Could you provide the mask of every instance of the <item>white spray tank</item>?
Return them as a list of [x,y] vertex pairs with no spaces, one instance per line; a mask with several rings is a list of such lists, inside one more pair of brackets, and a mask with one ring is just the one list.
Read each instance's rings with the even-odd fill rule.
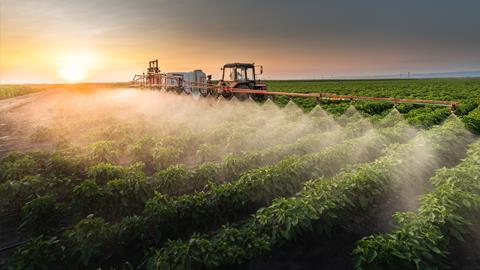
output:
[[[199,95],[200,94],[207,90],[205,87],[207,83],[207,77],[205,73],[201,70],[196,70],[189,72],[170,72],[165,74],[167,75],[166,84],[167,88],[175,88],[187,94]],[[197,87],[199,86],[205,86],[203,87]]]

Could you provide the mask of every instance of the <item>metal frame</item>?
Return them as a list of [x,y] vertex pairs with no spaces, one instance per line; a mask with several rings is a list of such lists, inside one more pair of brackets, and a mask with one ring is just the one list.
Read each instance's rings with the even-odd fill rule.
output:
[[[252,82],[259,83],[256,79],[255,67],[255,63],[230,63],[224,65],[223,70],[222,78],[221,82],[231,83],[229,87],[226,83],[222,83],[216,84],[191,82],[183,80],[178,84],[186,87],[188,86],[203,89],[207,89],[209,93],[215,93],[219,95],[226,92],[232,93],[258,95],[278,96],[299,97],[315,98],[319,102],[322,100],[348,100],[352,101],[356,100],[379,101],[390,102],[395,104],[402,103],[426,105],[445,106],[453,108],[459,106],[461,102],[453,101],[423,100],[417,99],[405,99],[382,97],[375,97],[348,95],[339,95],[332,93],[301,93],[301,91],[295,93],[289,92],[284,92],[238,88],[232,87],[239,81],[224,81],[225,72],[224,68],[229,67],[250,66],[253,68],[254,80],[249,80],[246,82]],[[132,81],[135,86],[157,88],[166,87],[166,79],[174,79],[178,80],[180,78],[162,73],[158,67],[158,60],[154,60],[149,62],[148,74],[135,75]]]

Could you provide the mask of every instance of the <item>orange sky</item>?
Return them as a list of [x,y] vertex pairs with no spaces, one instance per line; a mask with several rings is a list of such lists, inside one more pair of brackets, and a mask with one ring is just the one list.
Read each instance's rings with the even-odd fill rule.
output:
[[190,1],[151,0],[133,1],[120,0],[90,1],[29,0],[23,1],[1,0],[0,13],[0,83],[49,83],[71,81],[128,81],[137,73],[141,73],[151,59],[159,59],[161,71],[183,71],[202,69],[217,78],[221,67],[226,62],[253,62],[264,65],[265,79],[318,78],[334,75],[361,75],[468,70],[480,70],[480,38],[475,33],[480,25],[480,18],[471,12],[480,8],[476,1],[449,4],[445,1],[434,1],[435,5],[417,5],[415,10],[399,6],[388,6],[377,1],[357,7],[354,0],[342,5],[301,0],[293,6],[292,1],[244,1],[237,3],[216,0]]

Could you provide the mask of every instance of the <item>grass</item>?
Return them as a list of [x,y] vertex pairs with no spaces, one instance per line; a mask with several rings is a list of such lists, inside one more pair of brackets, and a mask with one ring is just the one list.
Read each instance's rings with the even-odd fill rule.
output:
[[58,88],[64,88],[70,90],[79,90],[83,91],[87,90],[102,89],[125,88],[128,87],[129,83],[80,83],[76,84],[0,84],[0,100],[14,97],[33,93],[49,89]]
[[0,99],[4,99],[11,98],[17,96],[28,94],[40,91],[45,89],[45,85],[13,85],[7,84],[9,85],[0,85]]

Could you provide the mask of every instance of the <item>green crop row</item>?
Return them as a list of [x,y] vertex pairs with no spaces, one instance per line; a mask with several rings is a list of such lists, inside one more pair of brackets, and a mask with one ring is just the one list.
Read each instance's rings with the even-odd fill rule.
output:
[[480,134],[480,107],[477,107],[477,108],[473,110],[467,115],[462,117],[462,119],[466,125],[471,131],[477,133],[475,134]]
[[[201,160],[210,160],[213,152],[218,156],[212,159],[219,159],[218,150],[212,144],[201,144],[200,137],[206,137],[214,141],[219,141],[224,137],[231,137],[233,133],[238,134],[232,137],[244,138],[239,143],[252,140],[247,133],[237,131],[231,127],[223,125],[210,131],[204,136],[195,136],[188,134],[181,136],[171,136],[155,137],[147,136],[135,141],[129,139],[128,133],[122,127],[112,126],[113,130],[107,129],[107,137],[115,138],[115,140],[99,141],[82,150],[76,147],[59,148],[55,153],[42,152],[18,153],[11,153],[0,161],[0,213],[17,212],[24,203],[41,195],[47,195],[62,194],[57,197],[64,198],[78,184],[85,179],[93,180],[98,184],[102,185],[111,180],[122,180],[129,170],[138,175],[138,169],[149,175],[157,171],[157,176],[167,167],[178,162],[187,152],[199,156]],[[247,151],[247,154],[227,155],[224,164],[227,172],[240,170],[243,156],[245,160],[257,155]],[[313,127],[308,131],[304,129],[306,135],[315,130],[331,130],[335,125],[329,116],[320,118],[311,117]],[[203,176],[204,183],[199,183],[198,187],[202,187],[209,179],[210,167],[217,171],[218,166],[214,164],[207,164],[199,167],[193,174],[193,178]],[[124,159],[130,157],[132,166],[128,168],[114,165],[120,158]],[[117,181],[114,186],[123,185],[134,185],[141,184],[147,181],[146,177],[140,177],[146,181]],[[278,147],[270,146],[274,150],[270,153],[273,157],[274,152],[288,151],[289,147],[285,146]],[[92,182],[88,182],[84,185],[94,188]],[[295,129],[289,123],[285,129]],[[272,132],[275,137],[281,133]],[[175,172],[175,169],[170,169],[170,174]],[[181,165],[175,168],[186,169]],[[222,178],[230,178],[228,174]],[[138,166],[139,162],[146,165]],[[81,188],[77,189],[81,194]],[[265,143],[263,147],[269,146]]]
[[433,126],[441,123],[452,114],[448,108],[440,108],[426,107],[412,110],[406,113],[405,117],[409,123],[415,126],[419,126],[423,128],[429,128]]
[[394,214],[400,227],[389,234],[370,236],[358,241],[354,252],[356,269],[438,269],[446,267],[445,262],[450,238],[454,238],[460,241],[465,241],[463,237],[468,233],[468,225],[480,210],[480,140],[470,146],[467,158],[454,168],[445,168],[438,171],[431,181],[436,190],[423,196],[421,205],[417,213],[407,212]]
[[[220,163],[205,163],[192,170],[182,165],[176,165],[157,172],[152,178],[147,178],[142,172],[142,166],[132,166],[128,168],[106,163],[100,163],[89,168],[87,172],[88,179],[78,184],[71,189],[71,195],[61,202],[68,212],[73,212],[78,217],[84,217],[89,214],[94,214],[112,220],[128,215],[132,215],[143,210],[145,202],[154,196],[154,192],[170,195],[189,193],[202,190],[210,183],[222,183],[232,181],[249,169],[275,163],[293,153],[302,154],[319,151],[323,147],[339,142],[344,139],[340,136],[333,137],[334,131],[330,135],[333,139],[324,139],[321,135],[329,136],[328,132],[322,134],[308,135],[289,145],[276,146],[263,151],[255,152],[246,152],[240,155],[229,155]],[[35,227],[41,231],[40,227],[31,222],[30,225]],[[115,209],[110,209],[110,205],[116,205]]]
[[[270,147],[262,151],[254,151],[246,152],[236,155],[230,154],[220,163],[204,163],[192,171],[183,165],[176,165],[159,171],[151,178],[146,177],[141,163],[126,167],[101,162],[89,167],[83,173],[83,168],[88,162],[78,159],[70,159],[58,153],[52,155],[44,153],[18,154],[11,154],[0,163],[1,173],[0,178],[8,182],[0,184],[0,194],[4,194],[0,200],[2,212],[17,212],[24,203],[39,196],[46,195],[57,197],[58,201],[65,203],[80,217],[93,213],[106,217],[117,217],[134,213],[139,209],[143,209],[144,202],[153,196],[153,190],[170,195],[185,193],[203,189],[209,182],[220,183],[236,179],[240,174],[249,169],[273,163],[293,153],[304,154],[317,151],[321,148],[343,140],[342,133],[332,133],[309,134],[290,144]],[[344,129],[346,136],[356,136],[368,129],[369,125],[361,125],[357,123],[353,129],[348,127]],[[114,210],[108,210],[108,205],[122,205]],[[178,139],[173,141],[183,146],[183,140]],[[95,161],[106,161],[102,158]],[[329,136],[327,139],[320,135]],[[329,122],[329,118],[324,121]]]
[[0,214],[18,213],[21,207],[27,202],[39,196],[50,194],[55,194],[55,197],[62,198],[66,197],[70,190],[83,179],[86,177],[85,168],[89,166],[80,158],[63,155],[61,152],[53,153],[33,152],[28,154],[15,153],[11,153],[0,162]]
[[221,224],[249,213],[269,203],[277,196],[287,196],[296,192],[306,180],[321,176],[332,176],[347,164],[369,161],[381,155],[387,144],[393,141],[407,141],[413,134],[406,124],[401,123],[393,127],[380,129],[376,132],[359,138],[351,139],[340,144],[329,147],[318,153],[299,157],[294,156],[275,165],[256,169],[243,174],[240,179],[234,182],[212,187],[209,191],[173,198],[169,198],[159,194],[148,202],[142,216],[127,217],[114,224],[108,224],[103,219],[90,217],[81,221],[70,230],[64,233],[61,244],[65,246],[70,257],[59,258],[59,263],[64,262],[70,266],[75,265],[82,267],[100,264],[108,264],[108,261],[126,257],[137,259],[147,247],[158,245],[170,238],[175,238],[195,231],[208,230],[217,224]]
[[323,148],[341,142],[347,138],[351,138],[359,136],[363,134],[371,128],[371,124],[367,121],[358,121],[358,119],[346,119],[346,124],[345,128],[331,127],[330,117],[323,117],[317,121],[317,125],[325,126],[322,132],[310,134],[304,136],[289,144],[277,145],[258,151],[243,152],[238,154],[230,154],[225,157],[222,162],[214,163],[205,163],[193,169],[189,170],[186,166],[178,165],[157,172],[154,177],[153,183],[154,189],[163,194],[170,195],[178,195],[203,190],[208,183],[220,183],[229,182],[237,178],[247,170],[273,164],[291,155],[304,155],[308,153],[317,152]]
[[[207,162],[193,169],[189,169],[183,165],[175,165],[158,171],[150,178],[142,177],[130,180],[131,184],[135,185],[135,189],[122,189],[120,185],[118,189],[112,189],[113,184],[121,184],[121,178],[109,177],[96,177],[90,172],[90,179],[96,180],[95,183],[87,180],[73,189],[73,199],[80,208],[75,208],[84,216],[90,213],[111,219],[115,219],[127,215],[137,213],[139,209],[143,209],[145,202],[156,192],[166,195],[179,195],[204,190],[208,185],[230,182],[236,179],[247,170],[275,163],[292,154],[304,154],[318,151],[322,148],[345,140],[340,136],[334,136],[338,132],[332,131],[323,133],[307,135],[290,144],[275,146],[259,151],[252,151],[227,155],[222,162],[215,163]],[[114,176],[118,174],[105,164],[100,164],[89,169],[99,175],[110,174]],[[356,129],[346,128],[344,133],[348,136],[358,136],[370,127],[364,124],[362,130],[357,123]],[[119,211],[106,210],[108,205],[113,204],[122,206]],[[105,187],[102,180],[110,180]],[[326,139],[321,135],[330,137],[333,139]]]
[[[342,101],[322,101],[320,105],[318,105],[314,102],[305,107],[305,98],[295,98],[291,99],[299,105],[302,109],[309,110],[315,107],[309,107],[311,106],[321,106],[326,111],[334,115],[340,115],[345,113],[349,108],[353,108],[365,115],[379,117],[392,110],[393,106],[391,103],[374,101],[358,101],[354,102]],[[450,109],[445,107],[425,106],[423,105],[401,104],[396,107],[403,114],[405,119],[412,125],[422,128],[429,128],[442,122],[451,114]],[[459,109],[456,113],[460,114],[467,113],[473,108],[470,106],[463,106],[461,112]],[[276,102],[281,105],[288,100],[286,97],[276,99]]]
[[[328,128],[328,124],[318,125],[316,119],[309,117],[290,119],[282,113],[270,116],[265,114],[265,110],[262,106],[250,105],[251,116],[238,119],[232,119],[225,122],[214,123],[210,126],[192,130],[166,120],[161,120],[150,123],[142,119],[134,124],[121,119],[111,119],[107,116],[97,115],[91,118],[74,115],[79,119],[69,122],[67,117],[56,117],[48,126],[41,126],[36,128],[31,136],[33,142],[55,142],[55,146],[73,146],[68,144],[69,137],[74,137],[75,142],[81,139],[81,145],[88,145],[88,147],[78,147],[70,151],[76,155],[83,154],[93,163],[104,162],[119,164],[132,164],[140,161],[144,163],[147,174],[151,174],[157,170],[166,168],[170,165],[181,163],[192,165],[209,161],[219,161],[226,153],[236,153],[247,150],[257,150],[279,144],[287,143],[293,138]],[[162,129],[161,125],[168,125],[168,129]],[[83,130],[78,136],[78,130]]]
[[[395,147],[384,156],[371,163],[363,164],[348,172],[341,173],[330,179],[321,178],[307,183],[302,191],[296,197],[276,199],[269,207],[261,209],[251,218],[242,225],[238,227],[227,225],[223,227],[211,236],[196,233],[189,241],[170,241],[165,247],[154,252],[148,260],[146,265],[148,269],[199,269],[224,268],[228,266],[243,263],[252,258],[270,251],[276,247],[294,239],[305,232],[328,233],[335,224],[348,221],[383,195],[395,180],[400,182],[404,179],[396,176],[396,171],[404,171],[408,174],[415,174],[409,167],[417,162],[415,154],[421,148],[426,149],[432,147],[439,152],[438,160],[445,156],[449,149],[445,149],[444,145],[455,145],[460,144],[469,136],[459,121],[451,120],[442,127],[432,129],[423,135],[427,141],[415,140],[407,144]],[[430,156],[432,170],[435,165],[436,156]]]
[[300,92],[321,92],[334,93],[342,95],[353,95],[377,97],[410,98],[433,100],[446,100],[459,101],[463,103],[473,100],[480,100],[480,78],[449,78],[447,79],[420,79],[398,80],[389,79],[383,80],[322,80],[300,81],[290,80],[292,81],[267,81],[269,88],[273,91]]
[[176,165],[156,172],[153,182],[156,190],[167,195],[179,195],[203,190],[208,183],[221,183],[228,182],[239,177],[241,174],[250,169],[270,165],[288,157],[290,155],[302,155],[313,152],[317,152],[321,149],[330,145],[341,142],[347,137],[353,137],[358,136],[370,127],[364,124],[363,129],[346,129],[342,131],[338,130],[309,134],[290,144],[277,145],[260,151],[250,151],[237,154],[228,154],[221,162],[213,163],[207,162],[193,169],[189,169],[183,165]]

